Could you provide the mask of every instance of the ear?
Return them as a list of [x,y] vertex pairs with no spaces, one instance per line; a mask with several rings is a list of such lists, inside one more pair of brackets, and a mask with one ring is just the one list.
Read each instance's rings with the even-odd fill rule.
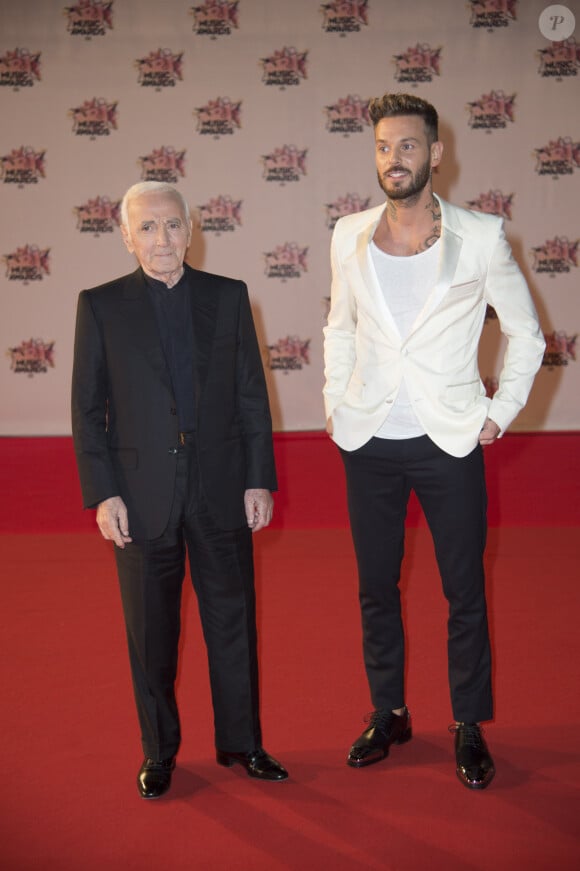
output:
[[123,239],[129,253],[134,253],[134,247],[127,227],[122,224],[120,228]]
[[431,156],[431,167],[433,168],[438,166],[441,161],[444,147],[442,142],[438,141],[432,143],[430,150]]

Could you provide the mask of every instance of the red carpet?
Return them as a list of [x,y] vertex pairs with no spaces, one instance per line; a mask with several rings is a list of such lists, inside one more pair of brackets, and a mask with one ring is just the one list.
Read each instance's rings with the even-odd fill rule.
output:
[[[157,803],[139,800],[134,781],[141,761],[111,549],[96,533],[65,531],[74,514],[67,502],[75,482],[67,467],[55,468],[54,460],[68,440],[7,440],[2,450],[4,479],[19,483],[18,495],[4,488],[2,526],[14,528],[1,537],[1,687],[5,745],[0,800],[0,867],[7,870],[88,871],[223,869],[229,871],[361,871],[366,868],[387,871],[571,871],[579,866],[580,730],[578,605],[577,480],[572,469],[562,476],[567,453],[578,455],[578,436],[543,437],[560,448],[541,451],[533,436],[512,451],[520,437],[505,437],[502,465],[488,471],[499,476],[501,521],[491,529],[487,556],[495,667],[496,721],[486,729],[499,773],[488,791],[468,793],[454,775],[445,657],[445,609],[428,534],[419,518],[409,530],[403,584],[409,645],[408,702],[414,717],[414,738],[408,745],[392,748],[389,759],[364,771],[349,770],[343,760],[370,707],[362,668],[354,560],[340,499],[340,465],[324,439],[283,437],[280,476],[293,506],[278,497],[279,526],[255,537],[265,746],[288,766],[292,780],[283,784],[262,784],[215,765],[206,667],[193,595],[187,585],[179,692],[184,739],[171,793]],[[515,494],[506,494],[506,474],[523,500],[518,514]],[[21,524],[5,508],[18,505]],[[52,459],[47,466],[37,460],[40,452]]]

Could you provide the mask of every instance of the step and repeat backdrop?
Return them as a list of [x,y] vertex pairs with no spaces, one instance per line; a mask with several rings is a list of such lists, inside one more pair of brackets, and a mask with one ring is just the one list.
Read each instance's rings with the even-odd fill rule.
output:
[[[68,0],[0,0],[0,435],[69,434],[69,392],[77,292],[133,270],[135,263],[123,246],[118,226],[120,200],[128,186],[143,179],[171,181],[183,192],[197,218],[188,260],[194,266],[245,280],[249,287],[277,431],[319,429],[324,427],[322,333],[329,305],[331,231],[339,216],[379,204],[383,198],[376,179],[368,100],[387,91],[406,91],[428,99],[439,110],[445,155],[433,182],[436,191],[454,203],[502,216],[516,257],[529,282],[548,344],[529,404],[513,426],[513,430],[580,430],[580,387],[577,339],[579,325],[580,42],[575,24],[580,18],[578,1],[555,6],[533,0],[209,0]],[[489,310],[482,342],[480,371],[490,394],[495,390],[505,347],[493,311]]]

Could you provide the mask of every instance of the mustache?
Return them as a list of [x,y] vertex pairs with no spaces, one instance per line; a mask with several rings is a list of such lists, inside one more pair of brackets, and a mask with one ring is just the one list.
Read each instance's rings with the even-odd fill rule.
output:
[[409,173],[409,170],[408,170],[404,167],[400,165],[395,165],[390,167],[383,173],[383,177],[387,176],[390,172],[396,172],[394,171]]

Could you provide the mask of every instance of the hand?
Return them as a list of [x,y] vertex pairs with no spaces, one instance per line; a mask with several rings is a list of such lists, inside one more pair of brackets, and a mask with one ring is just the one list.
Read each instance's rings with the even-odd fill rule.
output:
[[96,520],[102,535],[104,539],[113,541],[119,548],[123,549],[132,539],[129,535],[128,516],[125,504],[120,496],[114,496],[100,503],[97,508],[96,516]]
[[274,502],[271,492],[266,489],[247,489],[244,495],[244,505],[248,526],[254,533],[268,526],[272,519]]
[[487,417],[479,436],[479,443],[483,446],[491,445],[498,437],[501,431],[499,426],[494,421]]
[[333,435],[333,424],[332,417],[327,418],[326,427],[326,431],[330,437]]

